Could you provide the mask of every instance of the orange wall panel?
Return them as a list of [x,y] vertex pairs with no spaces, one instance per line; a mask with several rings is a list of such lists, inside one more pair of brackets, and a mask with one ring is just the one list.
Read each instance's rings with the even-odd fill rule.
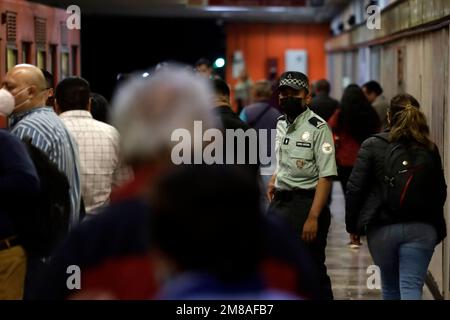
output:
[[[248,32],[249,37],[247,37],[246,45],[246,53],[251,51],[256,52],[265,52],[265,44],[264,29],[260,26],[255,26],[255,28],[251,28]],[[249,69],[254,71],[252,75],[254,80],[265,79],[264,69],[259,66],[265,66],[265,59],[264,55],[253,55],[251,60],[248,61]]]
[[262,24],[232,23],[227,26],[226,32],[227,54],[228,61],[226,73],[228,83],[233,88],[237,81],[232,76],[232,60],[234,51],[238,50],[242,51],[247,69],[251,79],[254,81],[267,78],[266,62],[268,58],[273,58],[277,59],[278,65],[278,76],[285,71],[285,51],[288,49],[305,49],[308,54],[308,75],[311,81],[316,81],[326,76],[326,64],[325,43],[329,37],[329,26],[326,24]]

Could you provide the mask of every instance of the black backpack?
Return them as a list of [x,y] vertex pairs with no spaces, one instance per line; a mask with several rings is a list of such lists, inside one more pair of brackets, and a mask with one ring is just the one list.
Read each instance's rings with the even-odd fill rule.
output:
[[[432,151],[423,147],[416,145],[409,145],[399,142],[391,142],[387,147],[385,152],[383,186],[383,204],[387,210],[388,214],[401,221],[426,218],[433,206],[439,202],[436,198],[436,194],[433,190],[437,172],[436,163]],[[378,134],[377,137],[389,142],[387,134]]]
[[31,138],[25,137],[23,141],[32,160],[36,168],[40,181],[40,193],[36,201],[37,206],[31,206],[29,212],[23,216],[18,224],[18,231],[21,242],[28,255],[34,257],[45,257],[50,256],[53,250],[67,234],[69,225],[70,213],[70,196],[69,192],[70,186],[66,175],[49,159],[47,155],[31,143]]

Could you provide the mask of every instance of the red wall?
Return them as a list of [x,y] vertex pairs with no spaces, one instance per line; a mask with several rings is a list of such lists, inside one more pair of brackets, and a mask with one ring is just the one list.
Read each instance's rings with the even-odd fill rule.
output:
[[329,37],[329,26],[326,24],[253,24],[237,23],[233,24],[229,24],[226,29],[227,47],[227,61],[226,78],[232,89],[237,81],[232,76],[232,59],[234,50],[242,50],[246,66],[250,77],[254,81],[267,78],[266,65],[267,58],[276,58],[278,62],[278,75],[285,71],[284,57],[286,49],[306,49],[308,54],[308,75],[311,81],[315,81],[326,77],[326,64],[325,43]]
[[[36,51],[34,22],[34,17],[46,18],[46,23],[47,37],[45,46],[46,52],[47,66],[51,65],[50,56],[50,49],[49,45],[57,45],[57,65],[58,72],[52,71],[58,83],[60,75],[59,73],[61,54],[61,29],[60,22],[65,23],[69,15],[65,10],[23,0],[0,0],[0,12],[3,13],[7,11],[11,11],[17,13],[17,38],[15,42],[11,43],[7,43],[6,36],[6,24],[0,24],[0,78],[7,73],[5,59],[7,45],[12,45],[18,50],[18,63],[24,63],[22,55],[22,42],[24,41],[32,43],[31,50],[31,63],[36,65]],[[72,57],[71,46],[78,46],[77,60],[77,66],[80,66],[80,30],[68,30],[67,34],[67,49],[69,49],[69,61],[71,71],[72,69]],[[80,74],[80,68],[78,67],[77,73]]]

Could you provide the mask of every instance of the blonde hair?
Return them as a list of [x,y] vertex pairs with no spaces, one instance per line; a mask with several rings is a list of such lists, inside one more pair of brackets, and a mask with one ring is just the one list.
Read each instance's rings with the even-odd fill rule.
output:
[[389,114],[391,123],[390,138],[391,142],[404,141],[413,142],[430,149],[434,149],[434,143],[430,140],[429,135],[430,132],[425,115],[420,110],[420,105],[414,97],[408,94],[399,94],[392,99],[389,110]]

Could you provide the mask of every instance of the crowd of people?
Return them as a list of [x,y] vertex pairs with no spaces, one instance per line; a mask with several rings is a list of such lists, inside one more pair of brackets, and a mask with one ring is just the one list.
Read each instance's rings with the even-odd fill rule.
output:
[[[340,102],[330,97],[330,84],[324,79],[312,85],[305,74],[294,71],[284,72],[278,81],[251,81],[243,70],[237,90],[238,108],[234,108],[229,85],[212,71],[209,61],[201,58],[193,67],[175,64],[160,64],[146,76],[129,77],[115,92],[110,106],[103,96],[92,92],[88,81],[80,77],[67,77],[54,87],[51,73],[24,63],[11,68],[2,80],[0,92],[0,114],[7,124],[0,134],[0,299],[333,299],[332,284],[327,272],[325,252],[331,217],[329,206],[333,180],[339,178],[346,197],[346,225],[352,245],[360,245],[360,236],[366,236],[372,257],[381,270],[384,299],[420,299],[428,265],[436,245],[446,236],[443,215],[446,187],[439,151],[430,139],[428,126],[417,99],[407,94],[399,94],[388,103],[379,84],[373,80],[360,87],[354,83],[347,87]],[[266,140],[268,153],[276,156],[274,175],[262,174],[261,162],[251,163],[249,140],[231,150],[227,147],[221,157],[238,159],[240,150],[245,152],[245,161],[175,165],[172,160],[174,144],[173,132],[182,129],[195,136],[199,120],[205,133],[209,130],[261,131],[276,132],[275,137]],[[225,141],[188,142],[188,158],[216,143],[231,144],[224,133]],[[74,265],[80,271],[79,280],[69,272]]]

